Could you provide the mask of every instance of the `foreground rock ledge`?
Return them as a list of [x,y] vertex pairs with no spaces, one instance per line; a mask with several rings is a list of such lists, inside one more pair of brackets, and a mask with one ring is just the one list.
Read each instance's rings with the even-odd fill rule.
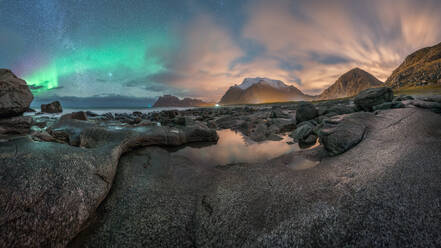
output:
[[[353,148],[338,156],[328,157],[322,146],[302,153],[295,152],[262,164],[239,164],[210,168],[200,166],[183,157],[171,154],[158,147],[150,147],[123,155],[113,189],[98,210],[98,220],[72,242],[71,247],[391,247],[439,247],[441,243],[441,215],[439,209],[441,201],[441,129],[441,115],[417,108],[380,111],[377,115],[369,113],[358,115],[357,119],[362,120],[365,126],[365,137]],[[318,157],[322,159],[320,165],[307,170],[296,171],[290,168],[290,163],[298,161],[298,156]]]
[[80,138],[80,145],[89,149],[70,146],[65,144],[42,142],[35,142],[27,137],[20,137],[0,144],[0,247],[63,247],[76,235],[110,190],[120,155],[135,147],[153,145],[176,146],[191,142],[204,141],[216,141],[218,137],[215,131],[202,127],[187,127],[180,129],[174,129],[162,127],[151,127],[127,128],[116,130],[94,127],[88,127],[81,131]]

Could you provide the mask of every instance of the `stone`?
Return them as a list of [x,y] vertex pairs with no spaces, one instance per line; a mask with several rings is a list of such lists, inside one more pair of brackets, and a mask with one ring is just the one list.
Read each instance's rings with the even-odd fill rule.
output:
[[403,108],[406,106],[400,101],[393,101],[391,102],[387,102],[377,105],[372,108],[374,111],[377,110],[391,109],[396,108]]
[[28,110],[31,103],[33,99],[33,96],[26,82],[18,77],[8,69],[0,69],[0,117],[8,117],[20,115]]
[[294,131],[293,131],[291,135],[296,142],[302,141],[308,137],[313,131],[313,126],[309,125],[303,125],[299,127]]
[[393,98],[393,92],[391,88],[387,87],[382,87],[380,88],[373,88],[364,90],[359,94],[355,97],[354,102],[359,109],[366,111],[372,111],[374,106],[381,104],[385,102],[391,102]]
[[315,144],[316,144],[318,137],[318,136],[314,134],[310,134],[309,136],[299,141],[299,147],[303,149],[306,148],[310,147]]
[[32,125],[32,118],[28,116],[13,116],[15,117],[4,118],[0,118],[0,135],[21,135],[29,133],[31,125]]
[[363,119],[369,118],[370,114],[362,112],[352,114],[343,116],[339,116],[326,120],[322,129],[319,131],[320,143],[324,145],[325,148],[331,156],[339,155],[350,149],[356,145],[362,140],[366,130],[366,126],[363,122]]
[[61,113],[63,111],[62,108],[61,103],[59,101],[55,101],[48,104],[41,104],[41,112],[46,113]]
[[308,102],[300,102],[297,108],[296,113],[296,119],[297,123],[310,120],[315,118],[318,116],[318,112],[314,105],[312,103]]
[[61,120],[66,119],[72,119],[86,121],[88,120],[87,114],[85,112],[81,111],[77,112],[73,112],[69,114],[62,115],[60,118]]
[[[67,145],[49,142],[36,142],[27,137],[23,137],[0,143],[0,176],[0,210],[0,247],[65,247],[84,227],[89,220],[95,215],[95,211],[105,198],[111,188],[120,156],[130,150],[142,146],[178,146],[191,142],[215,142],[218,138],[216,131],[199,125],[177,129],[161,127],[142,127],[118,129],[100,127],[89,125],[82,121],[74,120],[63,120],[58,126],[59,128],[80,130],[81,148]],[[36,135],[36,139],[51,140],[46,134]]]
[[[322,145],[312,149],[293,152],[263,164],[236,163],[212,168],[194,163],[182,156],[176,156],[158,147],[150,147],[128,153],[122,157],[111,191],[97,209],[98,221],[94,222],[72,241],[72,247],[255,247],[388,247],[392,244],[398,247],[436,247],[441,244],[439,204],[441,145],[441,133],[437,131],[441,121],[441,116],[418,108],[384,110],[377,116],[371,113],[358,117],[365,122],[369,132],[365,139],[352,149],[338,156],[312,160],[316,154],[326,153]],[[319,166],[304,170],[292,170],[296,166],[301,167],[311,161]]]

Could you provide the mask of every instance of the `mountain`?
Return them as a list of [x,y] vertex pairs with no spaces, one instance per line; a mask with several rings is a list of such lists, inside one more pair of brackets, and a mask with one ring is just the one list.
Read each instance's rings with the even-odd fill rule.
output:
[[368,88],[380,87],[383,83],[369,73],[359,68],[355,68],[345,73],[339,77],[337,81],[319,95],[318,99],[331,99],[347,97],[357,95],[361,91]]
[[441,43],[434,46],[423,48],[409,55],[399,67],[392,72],[391,76],[386,81],[386,85],[395,88],[403,88],[416,86],[437,85],[441,85]]
[[300,90],[293,86],[289,86],[283,83],[282,81],[265,78],[261,78],[245,78],[243,82],[239,85],[235,85],[229,88],[220,101],[219,104],[225,105],[240,104],[252,104],[276,102],[303,100],[309,100],[313,97],[303,94]]
[[211,106],[215,104],[205,102],[201,100],[197,99],[189,98],[185,98],[181,100],[178,97],[170,95],[165,95],[160,97],[159,97],[157,101],[154,103],[153,107],[198,107]]

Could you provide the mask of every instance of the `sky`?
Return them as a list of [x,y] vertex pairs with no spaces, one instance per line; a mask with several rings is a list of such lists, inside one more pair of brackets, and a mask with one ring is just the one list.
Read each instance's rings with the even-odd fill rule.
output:
[[193,97],[216,102],[230,86],[241,83],[245,77],[266,77],[281,80],[309,94],[318,94],[333,83],[342,74],[354,67],[360,67],[384,81],[408,54],[420,48],[441,43],[441,1],[437,0],[202,0],[95,0],[0,0],[0,68],[8,68],[28,82],[35,96],[36,101],[47,101],[51,99],[74,99],[81,101],[108,100],[119,104],[129,100],[152,103],[159,95],[171,94],[181,97]]

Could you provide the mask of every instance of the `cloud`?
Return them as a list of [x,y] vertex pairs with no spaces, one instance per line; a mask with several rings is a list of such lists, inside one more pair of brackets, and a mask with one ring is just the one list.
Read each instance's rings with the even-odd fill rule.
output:
[[[300,79],[302,83],[300,88],[308,92],[318,92],[333,83],[339,75],[356,66],[365,69],[384,81],[394,68],[410,53],[419,48],[437,43],[441,40],[440,30],[441,18],[437,13],[441,11],[440,4],[435,1],[418,1],[400,0],[382,1],[378,0],[366,1],[337,0],[323,1],[312,1],[261,1],[248,6],[248,18],[243,30],[243,37],[257,41],[265,47],[266,52],[263,56],[294,60],[303,66],[300,70],[294,70],[294,74]],[[268,71],[280,70],[276,68],[267,68]],[[290,78],[280,78],[286,80]]]

